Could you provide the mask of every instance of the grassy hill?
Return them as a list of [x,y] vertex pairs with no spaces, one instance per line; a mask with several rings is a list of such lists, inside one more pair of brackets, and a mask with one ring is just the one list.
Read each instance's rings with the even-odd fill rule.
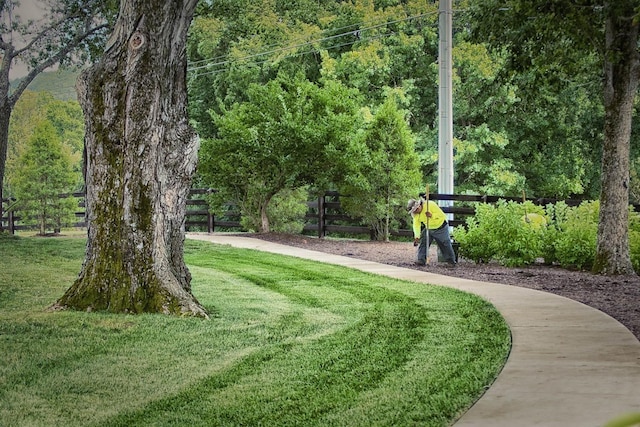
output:
[[[75,84],[79,71],[67,70],[59,70],[57,71],[44,72],[38,75],[28,87],[29,90],[36,92],[49,92],[56,98],[62,100],[77,100],[77,95],[75,89]],[[17,86],[22,79],[18,79],[11,83],[12,87]]]

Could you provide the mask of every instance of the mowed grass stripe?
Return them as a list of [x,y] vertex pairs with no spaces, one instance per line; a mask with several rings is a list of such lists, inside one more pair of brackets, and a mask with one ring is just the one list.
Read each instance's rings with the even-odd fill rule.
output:
[[[9,370],[0,369],[0,417],[17,425],[308,425],[446,425],[477,398],[500,370],[509,350],[509,332],[501,317],[490,305],[476,297],[450,289],[404,282],[319,263],[188,240],[185,254],[192,273],[194,294],[215,315],[210,321],[172,318],[158,315],[126,316],[97,313],[52,313],[16,307],[27,294],[6,300],[12,314],[4,315],[0,339],[9,352],[0,356],[0,362],[9,362]],[[60,253],[76,253],[78,270],[82,257],[81,245],[61,240],[56,244],[76,247]],[[43,292],[52,303],[66,287]],[[44,241],[36,239],[27,254]],[[14,242],[0,239],[2,249]],[[46,257],[56,258],[56,251],[48,251]]]

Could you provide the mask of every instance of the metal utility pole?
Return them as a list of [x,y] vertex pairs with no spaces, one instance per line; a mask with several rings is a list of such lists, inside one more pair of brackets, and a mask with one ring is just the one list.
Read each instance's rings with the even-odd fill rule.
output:
[[439,153],[438,176],[438,193],[443,194],[454,194],[453,146],[453,123],[452,98],[452,0],[439,0],[439,7]]

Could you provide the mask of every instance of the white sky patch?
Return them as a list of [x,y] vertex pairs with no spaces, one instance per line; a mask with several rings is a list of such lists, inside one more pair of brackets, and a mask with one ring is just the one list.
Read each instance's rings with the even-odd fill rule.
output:
[[[20,17],[20,22],[25,22],[29,20],[37,21],[42,20],[45,14],[45,7],[41,1],[35,0],[22,0],[19,5],[14,11],[14,18]],[[10,74],[10,80],[23,77],[29,72],[27,65],[18,59],[17,57],[13,62]],[[17,48],[23,47],[26,44],[21,35],[15,33],[12,42]],[[50,70],[56,67],[49,69]]]

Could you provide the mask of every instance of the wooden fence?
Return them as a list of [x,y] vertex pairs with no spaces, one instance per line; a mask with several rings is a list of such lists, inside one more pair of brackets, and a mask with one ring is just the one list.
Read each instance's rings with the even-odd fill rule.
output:
[[[358,220],[345,215],[341,208],[338,193],[333,191],[327,191],[323,197],[308,203],[309,210],[306,216],[306,222],[304,230],[308,232],[316,232],[319,238],[331,233],[366,234],[373,236],[373,231],[367,226],[359,224]],[[465,195],[429,194],[429,200],[439,201],[443,211],[454,218],[448,222],[453,227],[465,224],[467,217],[475,215],[475,205],[479,203],[489,203],[494,204],[501,200],[521,202],[524,200],[520,197],[515,197],[480,195]],[[409,216],[408,214],[400,221],[400,227],[390,230],[391,235],[413,237]],[[536,205],[544,206],[558,201],[557,199],[545,198],[526,198]],[[571,206],[578,206],[583,200],[566,199],[566,203]],[[640,212],[640,204],[637,208]]]
[[[319,237],[339,233],[353,235],[367,235],[372,236],[372,230],[357,219],[352,218],[345,214],[340,205],[340,195],[334,191],[327,191],[325,195],[313,201],[308,202],[308,211],[305,218],[304,232],[315,234]],[[192,189],[188,200],[185,224],[187,231],[205,231],[211,233],[217,231],[241,230],[240,215],[232,204],[228,204],[228,210],[223,216],[216,216],[210,213],[204,196],[212,190],[204,189]],[[496,203],[499,199],[522,202],[522,198],[514,197],[479,195],[462,195],[430,194],[430,199],[436,201],[443,201],[443,212],[452,214],[454,219],[449,222],[451,226],[463,225],[467,217],[475,214],[475,204],[480,203]],[[12,204],[5,198],[2,211],[5,215],[2,219],[3,228],[13,233],[18,230],[33,228],[20,223],[19,213],[7,208]],[[77,221],[74,225],[78,227],[86,227],[84,207],[84,193],[75,193],[71,195],[79,199],[79,208],[76,214]],[[397,236],[412,236],[411,227],[408,214],[401,222],[398,228],[391,230],[391,234]],[[535,204],[544,206],[559,200],[546,198],[534,198],[529,200]],[[580,204],[583,200],[569,199],[564,201],[572,207]],[[640,205],[634,205],[636,211],[640,211]]]

